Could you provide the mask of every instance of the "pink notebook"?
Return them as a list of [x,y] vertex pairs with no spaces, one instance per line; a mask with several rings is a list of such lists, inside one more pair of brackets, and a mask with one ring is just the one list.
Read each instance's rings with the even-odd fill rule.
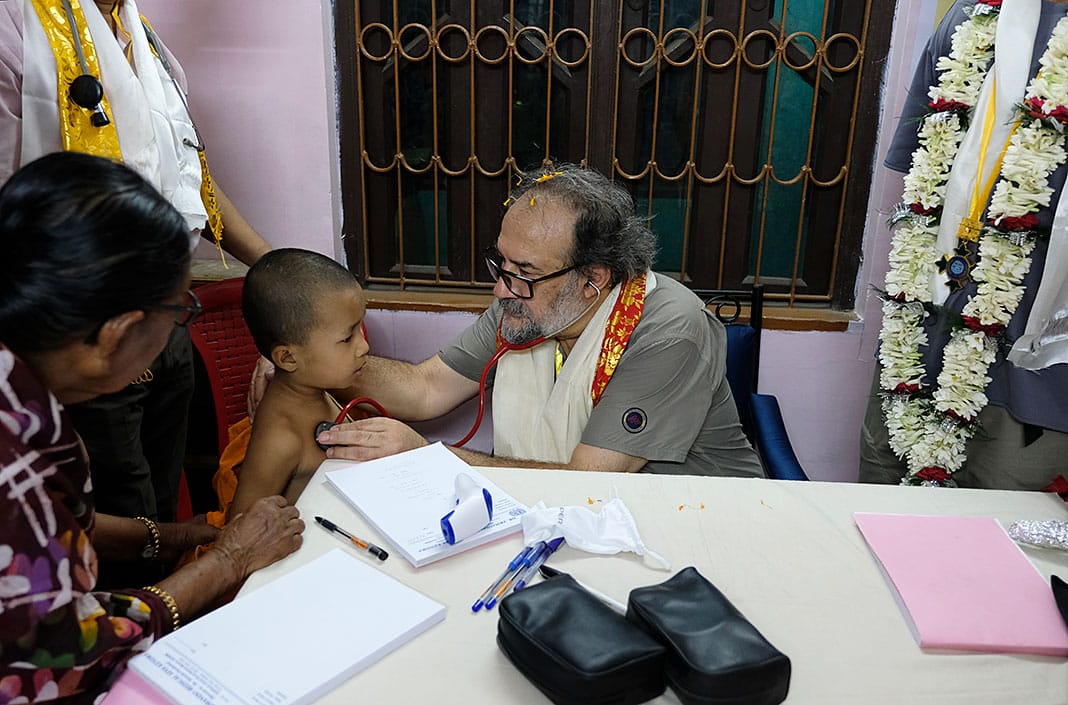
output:
[[947,517],[854,513],[855,521],[898,593],[922,648],[1027,653],[1061,656],[1068,655],[1068,628],[1059,614],[1048,579],[1043,577],[995,519],[980,517]]
[[171,701],[152,686],[139,675],[127,668],[114,684],[103,701],[102,705],[171,705]]

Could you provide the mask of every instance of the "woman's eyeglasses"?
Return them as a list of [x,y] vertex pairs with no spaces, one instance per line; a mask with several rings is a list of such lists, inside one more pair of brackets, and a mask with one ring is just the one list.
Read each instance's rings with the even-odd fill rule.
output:
[[175,324],[181,327],[185,327],[201,314],[203,307],[199,299],[192,290],[188,290],[183,294],[187,303],[179,304],[153,304],[145,307],[144,309],[173,311],[182,315],[176,317]]
[[534,294],[534,284],[557,277],[577,269],[579,265],[573,265],[540,277],[532,279],[503,269],[501,265],[501,255],[495,248],[488,248],[485,252],[485,261],[490,274],[494,281],[502,279],[508,291],[518,298],[523,299],[532,299]]

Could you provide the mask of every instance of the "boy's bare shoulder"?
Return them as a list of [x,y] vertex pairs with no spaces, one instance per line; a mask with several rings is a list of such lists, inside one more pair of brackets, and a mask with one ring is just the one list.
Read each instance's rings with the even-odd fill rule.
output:
[[290,464],[290,470],[295,468],[303,452],[303,435],[300,431],[301,422],[287,407],[283,399],[271,394],[269,387],[257,410],[249,442],[248,455],[255,455],[274,464]]
[[294,403],[280,394],[272,394],[269,386],[257,411],[250,441],[250,451],[255,447],[269,448],[273,453],[283,453],[287,459],[293,461],[292,469],[296,469],[303,457],[312,450],[318,450],[314,440],[314,426],[321,421],[321,409]]

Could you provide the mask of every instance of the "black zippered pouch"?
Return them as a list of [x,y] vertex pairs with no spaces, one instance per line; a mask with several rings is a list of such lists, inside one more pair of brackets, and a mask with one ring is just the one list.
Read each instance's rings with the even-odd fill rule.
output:
[[628,599],[627,619],[657,639],[668,649],[666,676],[669,684],[684,705],[776,705],[784,700],[788,693],[791,670],[790,659],[770,644],[724,595],[693,567],[688,567],[664,583],[633,590]]
[[664,692],[665,648],[650,636],[585,591],[569,576],[557,576],[512,594],[501,602],[497,641],[501,649],[516,667],[553,702],[559,705],[634,705],[654,698]]

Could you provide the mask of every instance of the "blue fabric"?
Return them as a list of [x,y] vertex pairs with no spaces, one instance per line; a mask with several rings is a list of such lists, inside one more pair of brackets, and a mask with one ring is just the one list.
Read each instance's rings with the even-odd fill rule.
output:
[[754,360],[754,346],[756,338],[756,332],[750,325],[725,325],[727,340],[726,376],[734,398],[743,428],[747,435],[752,437],[752,415],[749,399],[756,390],[752,389],[753,367],[759,362]]
[[774,396],[765,394],[751,394],[750,403],[754,421],[754,433],[752,438],[765,466],[765,471],[771,479],[796,480],[809,480],[796,457],[785,428],[777,400]]
[[749,325],[729,324],[725,326],[727,337],[726,376],[737,407],[743,429],[757,450],[767,475],[772,479],[809,480],[796,457],[786,431],[777,399],[773,395],[757,394],[752,384],[754,366],[760,363],[754,359],[758,332]]

